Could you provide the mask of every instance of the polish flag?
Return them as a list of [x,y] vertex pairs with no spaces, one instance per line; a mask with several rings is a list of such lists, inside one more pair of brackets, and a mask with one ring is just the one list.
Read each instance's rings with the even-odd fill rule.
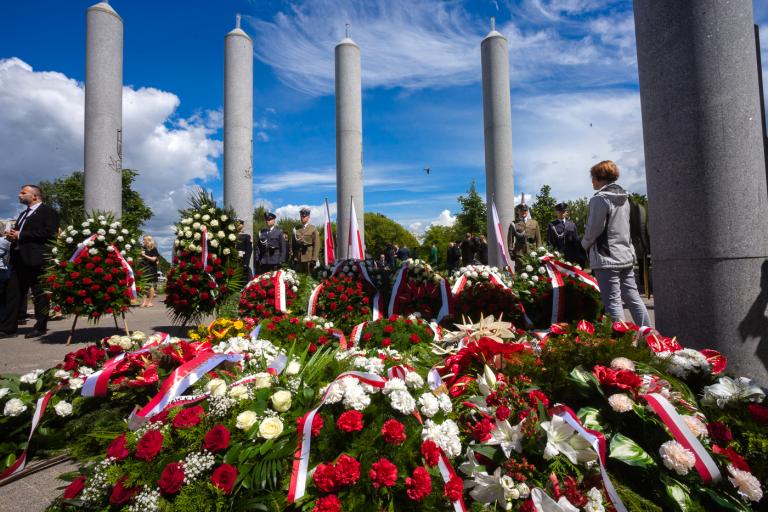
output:
[[497,211],[495,203],[495,200],[492,200],[492,211],[495,234],[499,252],[507,266],[508,270],[512,273],[512,266],[504,240],[503,234]]
[[348,243],[348,256],[350,259],[361,260],[365,260],[365,249],[362,240],[361,234],[359,230],[354,203],[351,197],[350,202],[351,204]]
[[331,266],[335,260],[335,253],[333,236],[328,201],[326,197],[325,202],[325,211],[324,234],[324,265],[327,267]]

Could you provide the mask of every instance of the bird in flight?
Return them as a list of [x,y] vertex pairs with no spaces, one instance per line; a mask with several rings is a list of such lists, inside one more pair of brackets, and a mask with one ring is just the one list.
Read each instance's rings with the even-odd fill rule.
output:
[[427,175],[429,175],[431,171],[431,168],[429,167],[425,167],[424,170],[425,171]]

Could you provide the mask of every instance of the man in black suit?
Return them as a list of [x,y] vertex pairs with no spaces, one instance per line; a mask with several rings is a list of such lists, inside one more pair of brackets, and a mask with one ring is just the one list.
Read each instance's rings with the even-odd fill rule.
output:
[[19,201],[27,207],[18,217],[13,228],[6,233],[6,237],[12,244],[10,261],[12,270],[9,286],[12,290],[8,298],[10,302],[0,323],[0,334],[13,337],[18,326],[19,302],[25,300],[29,290],[32,289],[36,323],[32,331],[26,334],[25,338],[33,338],[46,334],[49,309],[49,300],[40,278],[44,272],[50,252],[49,245],[57,234],[59,226],[59,215],[53,208],[43,203],[42,190],[36,185],[23,185],[19,194]]

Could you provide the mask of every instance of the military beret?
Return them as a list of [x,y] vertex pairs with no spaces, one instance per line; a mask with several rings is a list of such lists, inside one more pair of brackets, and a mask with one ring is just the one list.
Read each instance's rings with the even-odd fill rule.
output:
[[276,219],[276,215],[275,214],[271,212],[267,212],[264,216],[265,220],[272,220]]

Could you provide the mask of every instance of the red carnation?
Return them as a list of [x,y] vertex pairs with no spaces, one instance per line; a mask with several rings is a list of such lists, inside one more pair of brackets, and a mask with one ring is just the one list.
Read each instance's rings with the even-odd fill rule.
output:
[[409,336],[409,340],[412,344],[416,344],[420,343],[420,339],[418,335],[414,333]]
[[757,422],[763,424],[768,424],[768,406],[763,405],[756,403],[749,403],[747,407],[753,419]]
[[135,455],[139,460],[152,461],[162,448],[163,436],[161,432],[157,430],[148,430],[137,443]]
[[427,439],[422,443],[421,448],[421,452],[428,466],[433,467],[437,465],[439,461],[440,457],[440,450],[438,446],[431,440]]
[[354,410],[350,410],[341,414],[337,421],[337,427],[341,430],[347,433],[361,431],[363,428],[363,415],[361,412]]
[[315,506],[312,512],[341,512],[341,503],[339,499],[336,495],[332,494],[316,499]]
[[531,407],[537,407],[537,403],[541,403],[545,408],[549,406],[549,400],[547,396],[543,392],[539,390],[533,390],[528,393],[528,400]]
[[385,422],[382,427],[382,436],[386,443],[400,445],[406,440],[405,427],[403,424],[394,419],[390,419]]
[[213,473],[211,477],[211,481],[213,485],[221,490],[228,495],[230,494],[237,479],[238,471],[234,466],[224,463],[217,468]]
[[[324,422],[320,414],[316,414],[313,418],[311,430],[311,435],[314,439],[319,435],[321,431],[324,426]],[[297,419],[297,429],[299,432],[303,432],[304,424],[306,416],[302,416]]]
[[495,428],[495,424],[489,418],[484,418],[472,426],[472,437],[478,442],[483,442],[488,440],[491,436],[491,431]]
[[419,466],[414,471],[412,477],[407,477],[405,481],[407,490],[406,493],[411,500],[420,501],[427,497],[432,492],[431,478],[426,468]]
[[396,485],[398,474],[397,466],[385,458],[381,458],[377,462],[373,463],[369,472],[369,476],[375,488],[386,487],[392,487]]
[[706,425],[709,434],[713,440],[724,445],[728,445],[733,440],[733,436],[730,428],[721,422],[711,422]]
[[383,347],[389,347],[391,344],[391,339],[387,337],[383,338],[382,337],[381,343]]
[[394,327],[391,325],[385,325],[383,329],[384,333],[389,334],[390,334],[394,331]]
[[185,409],[184,409],[175,416],[173,420],[173,426],[178,429],[190,428],[199,424],[204,413],[203,408],[198,405]]
[[329,493],[334,491],[336,486],[336,471],[332,464],[321,463],[317,466],[313,475],[313,479],[316,487],[322,492]]
[[113,458],[119,461],[123,460],[129,455],[129,451],[126,446],[126,435],[127,434],[123,433],[114,439],[110,444],[106,452],[106,456],[109,458]]
[[343,453],[338,459],[334,465],[336,475],[334,480],[338,486],[350,486],[354,485],[358,482],[360,475],[360,463],[353,457]]
[[230,441],[230,431],[223,425],[220,424],[213,427],[206,435],[204,439],[204,448],[213,453],[222,451],[228,448]]
[[124,485],[129,476],[125,475],[116,482],[109,499],[109,500],[112,505],[120,506],[126,503],[138,492],[139,488],[138,486],[129,488]]
[[65,500],[73,499],[79,495],[83,489],[85,485],[86,478],[84,475],[80,475],[79,477],[70,483],[64,491],[63,496]]
[[184,469],[180,462],[173,462],[166,465],[161,474],[158,485],[162,493],[170,495],[175,494],[180,490],[184,482]]
[[509,406],[501,405],[496,408],[495,413],[496,418],[500,421],[505,421],[511,416],[511,412]]
[[444,486],[444,494],[450,501],[454,502],[460,500],[463,494],[464,483],[462,479],[457,476],[453,476]]

